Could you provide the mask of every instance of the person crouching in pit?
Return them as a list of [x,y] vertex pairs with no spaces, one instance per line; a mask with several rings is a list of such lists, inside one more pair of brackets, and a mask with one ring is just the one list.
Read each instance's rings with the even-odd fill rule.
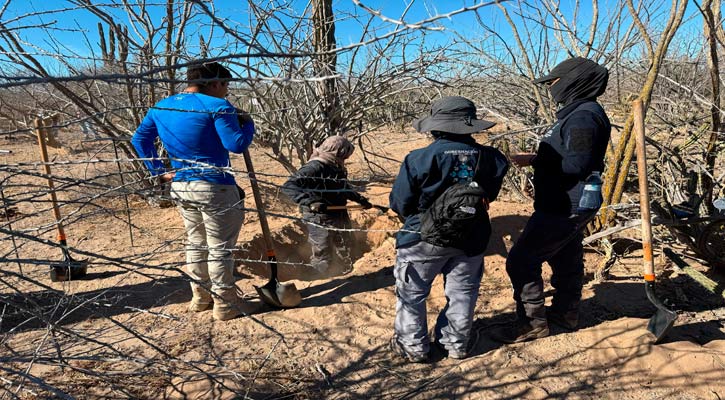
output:
[[300,206],[302,217],[308,227],[308,240],[312,249],[311,262],[315,277],[321,277],[349,273],[352,269],[351,249],[354,243],[349,230],[351,226],[350,218],[345,207],[347,200],[357,202],[367,210],[373,205],[363,196],[353,190],[347,180],[347,171],[344,164],[354,151],[354,145],[343,136],[330,136],[312,152],[311,159],[284,183],[282,191]]

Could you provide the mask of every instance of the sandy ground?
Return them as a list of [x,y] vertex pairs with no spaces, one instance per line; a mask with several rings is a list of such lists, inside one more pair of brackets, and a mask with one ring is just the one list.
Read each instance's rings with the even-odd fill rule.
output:
[[[593,275],[602,257],[595,247],[586,248],[586,273],[581,328],[573,333],[554,328],[550,337],[523,344],[502,345],[491,340],[488,333],[514,318],[511,291],[505,269],[505,257],[532,210],[530,202],[518,202],[506,194],[490,208],[494,233],[485,258],[485,272],[475,313],[474,336],[476,342],[471,357],[462,361],[450,360],[435,352],[431,364],[407,364],[388,350],[395,310],[392,269],[396,253],[390,231],[398,227],[394,217],[371,210],[353,212],[361,253],[351,274],[320,280],[306,280],[308,250],[303,226],[296,218],[298,213],[275,189],[288,173],[266,155],[266,150],[255,146],[251,152],[264,185],[265,205],[272,214],[291,216],[270,218],[283,280],[291,279],[305,298],[300,307],[283,311],[265,307],[254,315],[225,322],[213,322],[210,311],[194,314],[185,312],[191,293],[179,270],[183,265],[183,229],[176,209],[151,207],[136,193],[128,196],[133,227],[129,233],[124,193],[110,188],[119,185],[115,163],[85,163],[53,166],[55,175],[73,179],[57,184],[70,245],[90,259],[89,277],[80,281],[51,283],[44,263],[62,258],[57,247],[25,237],[4,235],[0,245],[4,259],[0,284],[0,397],[14,393],[21,398],[71,397],[82,398],[273,398],[494,399],[513,398],[722,399],[725,395],[725,311],[721,299],[710,295],[658,256],[659,293],[681,316],[661,344],[655,344],[645,325],[655,309],[646,298],[640,275],[639,244],[623,237],[617,244],[620,255],[607,280],[597,281]],[[14,201],[18,214],[1,226],[52,243],[55,239],[53,219],[43,193],[45,181],[38,176],[6,174],[3,196]],[[368,170],[358,150],[350,168],[353,179],[367,180],[366,193],[374,203],[386,204],[391,181],[383,172],[396,175],[397,163],[409,150],[424,146],[428,141],[419,135],[383,133],[365,143],[380,154],[367,156],[382,167]],[[266,264],[260,263],[264,248],[257,217],[250,210],[239,240],[237,286],[250,301],[257,301],[254,286],[265,284]],[[56,161],[114,158],[112,148],[105,142],[80,143],[70,132],[60,136],[64,149],[50,151]],[[5,140],[0,147],[14,151],[2,156],[5,165],[37,161],[37,147],[31,140]],[[445,303],[441,279],[436,281],[428,302],[430,324]],[[723,284],[724,274],[693,262],[695,267]],[[22,169],[38,174],[38,165],[26,165]],[[83,205],[66,200],[79,198],[86,200]],[[246,206],[253,208],[250,190]],[[637,237],[631,230],[622,236]],[[234,166],[244,165],[237,157]]]

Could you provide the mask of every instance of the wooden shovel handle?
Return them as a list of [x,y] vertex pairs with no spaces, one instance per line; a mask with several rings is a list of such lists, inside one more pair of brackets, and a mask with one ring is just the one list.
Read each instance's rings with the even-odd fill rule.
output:
[[243,156],[247,170],[254,199],[262,231],[266,246],[268,262],[270,260],[270,282],[277,281],[277,268],[276,257],[273,245],[271,234],[263,207],[263,204],[257,180],[249,152],[245,149]]
[[267,249],[268,252],[273,249],[270,230],[268,224],[265,213],[263,209],[263,204],[257,180],[249,152],[245,149],[243,156],[250,181],[252,191],[264,238]]
[[[340,210],[363,210],[370,209],[358,204],[353,204],[351,205],[339,205],[327,206],[327,210],[337,211]],[[372,205],[372,208],[376,209],[382,212],[386,212],[390,209],[387,207],[376,205]]]
[[640,98],[633,102],[634,131],[636,143],[637,163],[642,229],[644,279],[648,282],[654,282],[655,278],[652,244],[651,219],[650,212],[650,203],[648,191],[647,169],[646,154],[644,116],[643,104]]
[[340,210],[361,210],[365,208],[361,205],[340,205],[338,206],[334,205],[332,206],[327,206],[327,210],[331,210],[335,211]]
[[41,159],[43,163],[43,171],[47,176],[47,180],[49,191],[49,196],[51,201],[57,228],[59,241],[65,241],[66,237],[58,204],[57,203],[57,197],[51,173],[50,165],[48,164],[49,160],[46,143],[45,132],[45,127],[44,120],[40,118],[36,118],[34,121],[35,132],[37,137],[40,151]]

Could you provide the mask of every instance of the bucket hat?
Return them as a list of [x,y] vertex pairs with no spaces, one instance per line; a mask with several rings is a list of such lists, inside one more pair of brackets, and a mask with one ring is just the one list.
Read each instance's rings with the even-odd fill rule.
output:
[[486,120],[478,119],[476,115],[477,111],[474,103],[468,99],[460,96],[447,96],[432,102],[430,115],[413,121],[413,127],[420,132],[424,132],[437,131],[456,134],[470,134],[482,131],[493,127],[496,123]]

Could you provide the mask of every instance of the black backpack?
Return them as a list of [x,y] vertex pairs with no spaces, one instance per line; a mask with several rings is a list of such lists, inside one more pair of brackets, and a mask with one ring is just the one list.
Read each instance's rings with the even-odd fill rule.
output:
[[420,221],[420,231],[422,240],[435,246],[456,248],[463,250],[470,256],[482,253],[487,246],[491,233],[491,228],[488,214],[483,199],[487,197],[485,191],[476,181],[479,170],[479,165],[483,155],[480,150],[472,182],[466,183],[455,183],[434,200],[430,207],[421,214]]

